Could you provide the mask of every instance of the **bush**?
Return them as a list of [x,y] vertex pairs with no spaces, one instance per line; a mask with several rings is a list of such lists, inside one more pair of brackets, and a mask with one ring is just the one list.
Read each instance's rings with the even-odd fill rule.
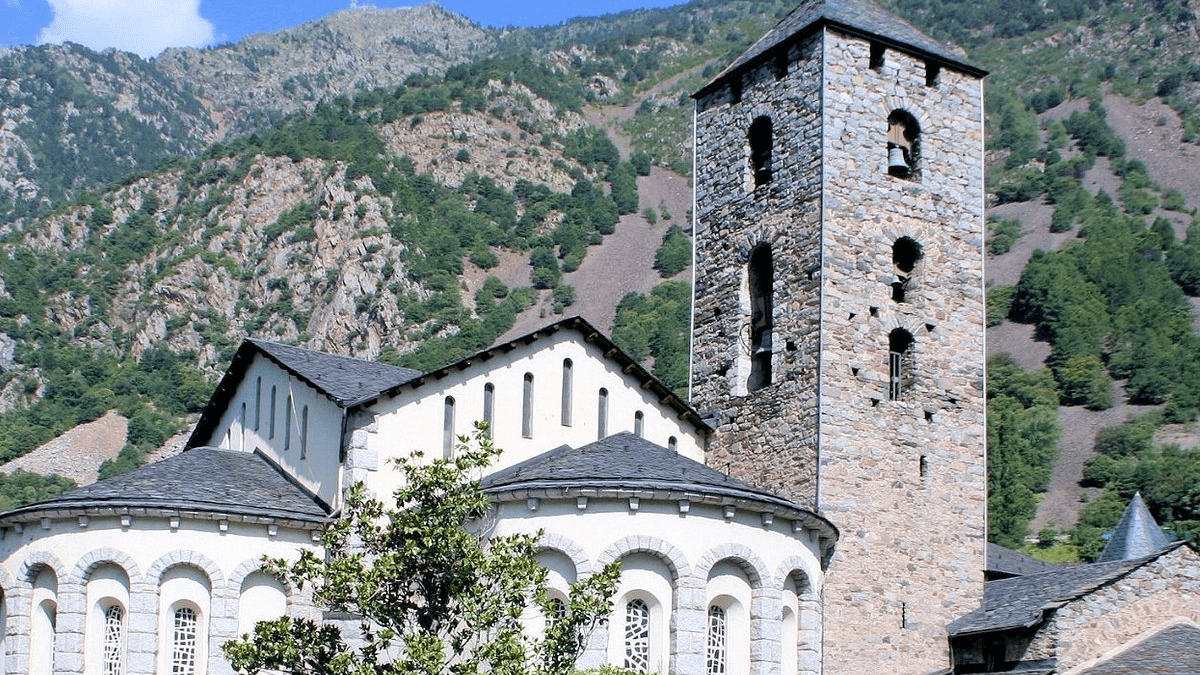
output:
[[988,251],[993,255],[1000,255],[1009,251],[1014,243],[1022,235],[1019,221],[1009,219],[999,220],[989,220],[989,230],[991,235],[988,241]]
[[656,252],[654,268],[658,270],[661,277],[670,278],[681,272],[691,264],[692,242],[678,225],[672,225],[664,235],[662,243]]

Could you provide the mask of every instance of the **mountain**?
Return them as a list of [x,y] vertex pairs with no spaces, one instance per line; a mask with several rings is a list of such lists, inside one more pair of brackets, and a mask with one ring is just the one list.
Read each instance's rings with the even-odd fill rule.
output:
[[[96,53],[74,44],[0,50],[0,369],[0,458],[11,458],[114,407],[130,420],[129,445],[104,471],[127,469],[187,423],[243,335],[255,335],[418,367],[435,367],[561,313],[583,312],[675,387],[685,386],[691,94],[792,8],[790,3],[702,0],[677,7],[582,19],[543,29],[487,30],[432,4],[400,10],[352,9],[288,30],[213,48],[170,50],[151,61],[115,51]],[[1190,537],[1200,528],[1186,488],[1170,487],[1157,466],[1190,476],[1199,375],[1191,368],[1192,319],[1135,323],[1138,315],[1190,316],[1200,284],[1200,236],[1188,239],[1200,190],[1184,167],[1200,148],[1200,77],[1196,15],[1179,2],[893,0],[890,5],[940,37],[964,43],[972,61],[990,70],[988,103],[991,277],[989,347],[1016,357],[991,369],[993,534],[1019,546],[1030,521],[1069,529],[1089,497],[1077,538],[1087,556],[1118,500],[1141,488],[1157,518]],[[1128,289],[1155,289],[1161,305],[1150,308]],[[1140,418],[1095,443],[1097,430],[1120,425],[1131,411]],[[1182,441],[1182,449],[1162,451],[1166,439]]]

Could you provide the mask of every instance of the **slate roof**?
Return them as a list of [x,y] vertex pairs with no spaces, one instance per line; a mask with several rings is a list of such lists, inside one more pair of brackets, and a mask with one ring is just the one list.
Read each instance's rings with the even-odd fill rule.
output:
[[483,489],[493,495],[506,492],[563,494],[584,491],[624,494],[638,492],[672,493],[672,499],[691,494],[696,501],[705,500],[731,504],[757,504],[761,510],[783,512],[798,517],[812,517],[812,526],[828,530],[829,538],[837,538],[837,529],[822,517],[802,507],[628,432],[622,432],[576,449],[562,446],[490,475],[482,481]]
[[307,382],[343,407],[351,407],[361,401],[376,396],[381,392],[414,379],[422,375],[421,371],[345,356],[341,356],[252,338],[247,341],[255,346],[265,355],[301,379]]
[[1138,491],[1131,500],[1121,519],[1112,534],[1097,562],[1106,562],[1139,558],[1161,549],[1171,541],[1161,529],[1149,511],[1141,495]]
[[882,8],[872,0],[803,0],[800,5],[731,64],[696,96],[700,96],[713,88],[728,75],[737,71],[770,52],[791,42],[793,38],[823,25],[833,26],[848,32],[880,41],[908,52],[932,58],[968,73],[983,76],[985,72],[966,63],[962,48],[943,43],[929,36],[896,15]]
[[1035,574],[1057,570],[1058,566],[1042,561],[1020,552],[989,542],[986,551],[986,572],[994,577],[999,578]]
[[1164,629],[1126,649],[1115,656],[1091,668],[1081,671],[1080,675],[1200,675],[1200,629],[1191,624],[1178,624]]
[[118,475],[0,515],[0,521],[17,522],[33,520],[49,513],[103,511],[109,513],[135,512],[142,510],[163,510],[280,519],[313,523],[322,523],[329,514],[327,508],[314,497],[284,476],[280,470],[259,454],[208,448],[195,448],[124,474]]
[[949,629],[951,635],[964,635],[1035,626],[1043,620],[1044,614],[1122,577],[1180,546],[1182,542],[1169,546],[1153,554],[1136,559],[1074,566],[1055,571],[986,582],[983,607],[951,623]]

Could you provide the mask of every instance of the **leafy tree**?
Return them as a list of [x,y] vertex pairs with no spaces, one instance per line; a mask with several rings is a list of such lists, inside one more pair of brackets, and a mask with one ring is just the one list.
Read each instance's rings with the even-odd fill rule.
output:
[[[328,610],[360,617],[361,645],[352,647],[336,626],[290,616],[257,624],[254,633],[228,643],[223,647],[234,668],[244,673],[270,669],[287,673],[354,675],[391,673],[419,675],[565,675],[570,674],[592,628],[609,613],[620,569],[614,564],[571,586],[566,611],[557,611],[547,589],[547,571],[536,562],[537,533],[487,537],[478,530],[491,504],[473,477],[487,468],[499,455],[482,426],[471,439],[462,436],[456,457],[425,462],[420,453],[396,461],[403,478],[390,506],[369,496],[361,483],[350,490],[343,517],[326,526],[322,536],[323,556],[306,549],[297,561],[269,560],[264,567],[302,587],[311,586],[316,603]],[[527,634],[520,618],[532,602],[549,618],[542,637]]]

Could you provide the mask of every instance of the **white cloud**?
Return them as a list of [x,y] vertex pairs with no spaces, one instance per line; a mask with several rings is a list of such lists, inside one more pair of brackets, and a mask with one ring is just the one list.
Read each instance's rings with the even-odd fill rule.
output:
[[167,47],[204,46],[212,43],[214,39],[213,24],[199,15],[200,0],[48,0],[54,15],[52,22],[42,30],[39,36],[39,43],[75,42],[96,50],[102,50],[109,47],[134,52],[146,58],[155,56]]

